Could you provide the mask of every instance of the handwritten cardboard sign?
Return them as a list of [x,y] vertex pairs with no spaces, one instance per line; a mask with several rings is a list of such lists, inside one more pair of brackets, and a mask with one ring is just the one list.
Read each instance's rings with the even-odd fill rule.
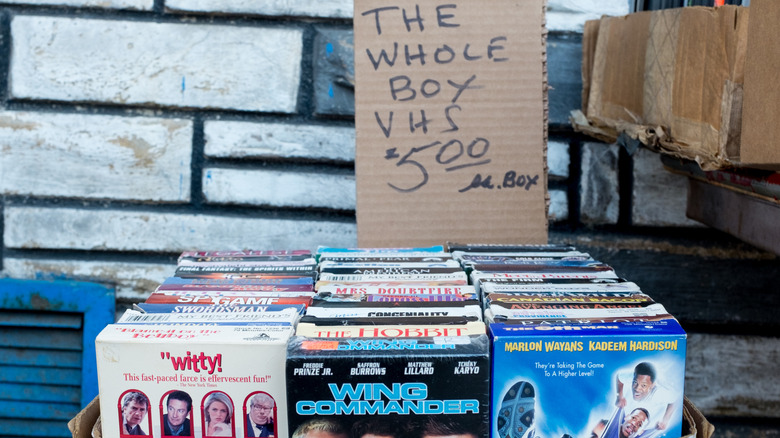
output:
[[402,0],[355,0],[354,26],[355,44],[357,151],[356,156],[358,245],[366,247],[441,244],[447,241],[497,243],[547,243],[545,150],[546,144],[544,48],[542,36],[544,9],[542,0],[508,1],[451,0],[418,2]]

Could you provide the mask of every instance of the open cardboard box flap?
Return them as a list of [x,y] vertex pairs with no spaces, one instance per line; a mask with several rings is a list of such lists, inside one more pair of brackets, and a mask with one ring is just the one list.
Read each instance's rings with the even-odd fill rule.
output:
[[780,148],[775,140],[780,134],[780,125],[774,120],[780,112],[780,91],[774,84],[774,77],[780,66],[780,41],[775,24],[780,17],[780,2],[769,0],[754,0],[750,7],[725,6],[716,8],[691,7],[634,13],[620,17],[606,17],[586,25],[583,40],[583,111],[573,113],[572,122],[576,129],[608,142],[615,142],[623,134],[653,149],[672,155],[697,161],[704,170],[735,166],[780,169]]
[[688,432],[683,438],[711,438],[715,429],[713,425],[707,421],[703,414],[701,413],[687,397],[684,397],[683,414],[684,421],[683,430]]

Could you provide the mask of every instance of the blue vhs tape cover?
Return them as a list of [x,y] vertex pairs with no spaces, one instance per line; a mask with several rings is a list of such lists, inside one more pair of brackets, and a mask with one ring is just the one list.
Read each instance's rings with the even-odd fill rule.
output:
[[641,438],[680,437],[682,430],[682,414],[686,341],[686,334],[673,317],[656,321],[567,324],[490,324],[493,346],[491,436],[497,438],[560,438],[564,437]]
[[472,336],[438,336],[411,338],[383,337],[343,338],[325,338],[293,337],[289,346],[287,362],[289,428],[293,435],[314,427],[327,426],[327,430],[347,436],[390,436],[407,438],[431,435],[435,431],[449,431],[445,434],[473,438],[487,438],[489,433],[489,341],[486,334]]

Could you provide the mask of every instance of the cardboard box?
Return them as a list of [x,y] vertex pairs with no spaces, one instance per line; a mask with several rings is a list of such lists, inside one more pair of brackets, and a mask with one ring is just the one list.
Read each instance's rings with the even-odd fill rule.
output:
[[[98,335],[96,341],[102,436],[106,438],[127,437],[128,433],[123,432],[124,419],[128,417],[141,428],[141,435],[163,436],[165,416],[169,414],[170,397],[173,391],[181,391],[190,396],[191,408],[183,423],[189,425],[190,436],[199,437],[206,435],[207,425],[207,407],[218,404],[208,402],[215,398],[229,408],[226,424],[228,436],[245,437],[247,415],[252,411],[251,404],[255,395],[270,396],[274,406],[266,416],[273,418],[275,437],[287,437],[285,358],[287,343],[294,329],[289,326],[205,326],[127,325],[111,324]],[[220,416],[208,417],[216,422]]]
[[331,422],[345,432],[347,436],[363,436],[366,432],[378,436],[423,436],[422,430],[433,424],[448,424],[454,429],[445,435],[487,438],[489,433],[489,341],[486,334],[476,336],[397,338],[318,338],[294,337],[290,343],[287,366],[289,430],[293,432],[314,420]]
[[[89,405],[72,419],[68,422],[68,427],[72,433],[73,438],[102,438],[98,398],[96,397]],[[691,401],[686,398],[684,399],[683,414],[684,419],[683,426],[683,438],[710,438],[714,432],[714,427],[708,422],[706,418]]]
[[[490,329],[493,339],[491,437],[574,437],[591,436],[592,431],[600,429],[601,420],[607,420],[603,430],[596,435],[604,438],[617,438],[628,434],[618,432],[623,425],[641,425],[629,437],[679,437],[683,432],[683,393],[686,345],[686,335],[674,318],[654,322],[560,325],[491,324]],[[658,428],[658,422],[664,422],[663,429]]]
[[435,244],[449,240],[470,241],[547,243],[546,191],[546,89],[544,0],[493,0],[488,7],[479,2],[460,0],[437,3],[402,0],[356,0],[354,16],[355,43],[356,159],[358,245],[364,247],[378,247]]
[[665,153],[697,161],[704,169],[716,169],[733,165],[780,170],[780,148],[775,140],[780,132],[776,117],[780,109],[780,93],[775,84],[776,73],[780,67],[780,46],[775,25],[780,17],[780,3],[772,0],[754,0],[749,8],[729,6],[715,8],[691,7],[636,13],[620,17],[606,17],[585,27],[583,46],[583,94],[583,113],[572,115],[575,128],[609,142],[638,142]]
[[740,162],[747,166],[780,170],[780,148],[777,141],[780,136],[780,124],[777,117],[780,112],[780,90],[777,85],[777,73],[780,69],[780,40],[777,24],[780,19],[780,3],[772,0],[752,0],[750,8],[750,21],[748,27],[748,42],[745,62],[743,107],[741,137],[739,152]]

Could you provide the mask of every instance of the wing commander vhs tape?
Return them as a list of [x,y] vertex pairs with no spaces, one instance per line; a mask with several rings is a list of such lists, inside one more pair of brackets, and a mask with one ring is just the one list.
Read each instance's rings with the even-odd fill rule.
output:
[[486,335],[470,336],[411,338],[351,338],[347,339],[294,337],[291,341],[287,361],[289,429],[291,433],[324,426],[347,436],[363,436],[368,433],[380,436],[390,435],[404,438],[425,436],[434,430],[448,430],[447,435],[480,438],[487,438],[489,426],[489,372],[488,339]]

